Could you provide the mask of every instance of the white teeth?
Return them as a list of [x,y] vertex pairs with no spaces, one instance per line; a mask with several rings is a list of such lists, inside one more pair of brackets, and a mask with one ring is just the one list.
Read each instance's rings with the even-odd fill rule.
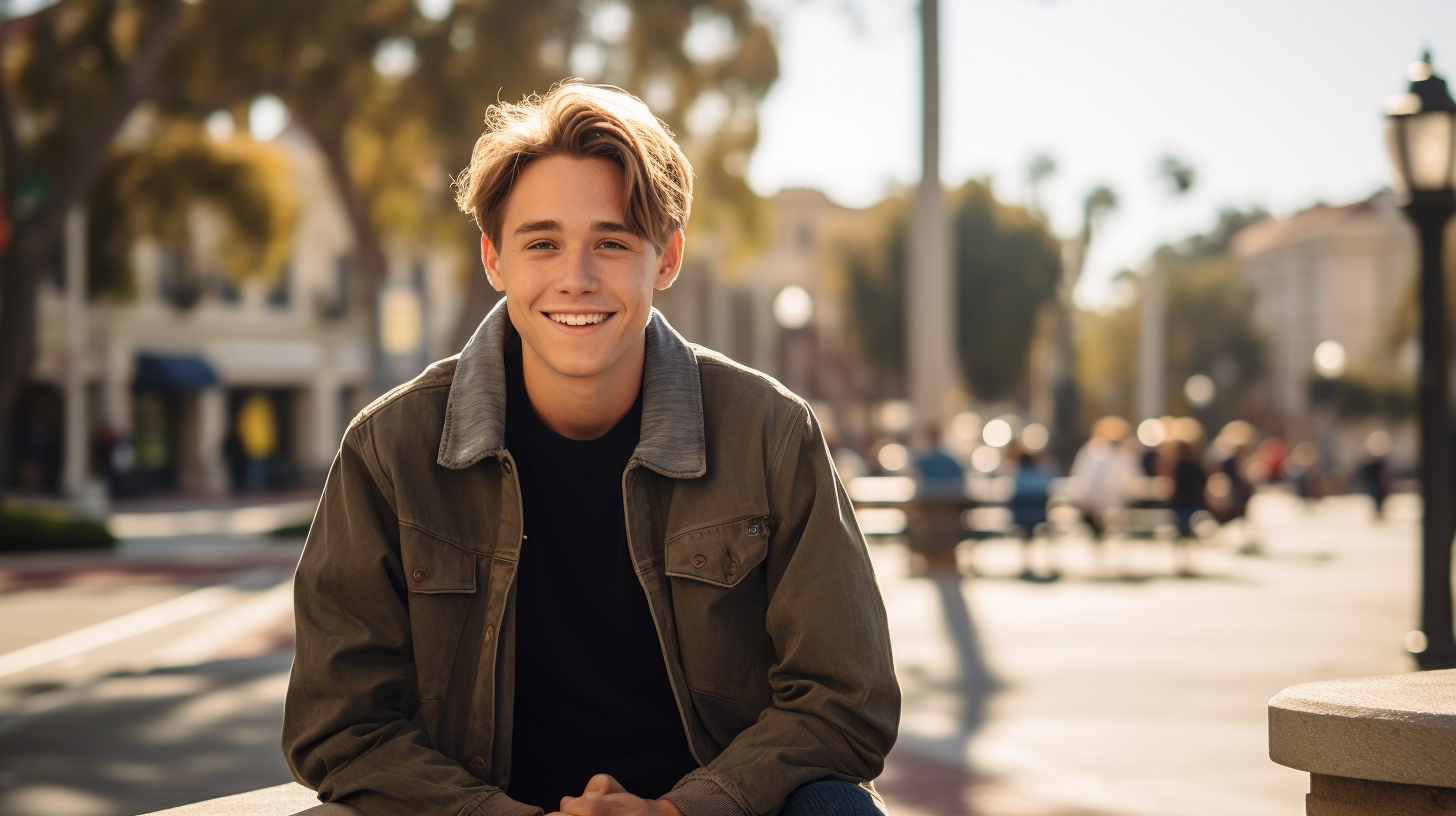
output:
[[565,325],[576,326],[595,324],[602,322],[608,317],[608,313],[582,314],[552,313],[548,313],[548,317],[554,321]]

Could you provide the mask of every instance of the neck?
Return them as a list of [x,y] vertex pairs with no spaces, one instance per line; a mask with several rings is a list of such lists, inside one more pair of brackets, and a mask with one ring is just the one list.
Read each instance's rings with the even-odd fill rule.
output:
[[645,360],[645,332],[631,348],[607,370],[589,377],[566,376],[554,370],[525,342],[521,343],[524,381],[528,397],[535,412],[551,430],[570,439],[586,440],[599,438],[616,426],[632,408],[641,387]]

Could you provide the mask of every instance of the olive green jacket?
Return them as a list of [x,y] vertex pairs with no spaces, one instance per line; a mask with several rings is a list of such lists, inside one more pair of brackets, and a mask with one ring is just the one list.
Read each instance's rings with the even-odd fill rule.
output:
[[[825,778],[865,783],[879,774],[897,729],[901,698],[892,667],[885,611],[849,499],[837,477],[816,419],[805,403],[771,379],[684,341],[655,310],[647,330],[640,439],[622,477],[628,546],[653,617],[691,751],[701,765],[667,795],[689,816],[776,813],[794,787]],[[505,401],[504,348],[512,328],[502,300],[457,357],[443,360],[366,408],[349,426],[330,473],[295,577],[297,648],[286,701],[282,746],[293,775],[327,801],[343,801],[371,815],[528,816],[541,810],[508,799],[514,670],[514,578],[523,541],[520,488],[511,454],[504,446]]]

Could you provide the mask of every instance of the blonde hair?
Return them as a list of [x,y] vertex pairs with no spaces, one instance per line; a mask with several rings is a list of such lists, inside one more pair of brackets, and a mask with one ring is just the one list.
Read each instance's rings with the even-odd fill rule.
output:
[[493,243],[500,243],[504,206],[524,166],[536,159],[553,155],[605,158],[622,168],[625,188],[624,216],[627,228],[649,240],[661,251],[674,231],[682,229],[690,213],[693,187],[691,166],[666,125],[654,116],[640,99],[615,86],[593,85],[571,80],[555,86],[544,96],[530,95],[518,103],[499,103],[486,110],[486,129],[474,146],[470,163],[456,180],[456,201],[461,210],[469,214]]

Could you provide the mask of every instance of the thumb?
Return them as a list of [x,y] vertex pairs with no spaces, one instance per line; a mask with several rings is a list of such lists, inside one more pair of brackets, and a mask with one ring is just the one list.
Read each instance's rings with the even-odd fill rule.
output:
[[625,789],[611,776],[607,774],[597,774],[592,777],[587,784],[583,793],[583,797],[594,796],[601,796],[616,793],[624,793]]

